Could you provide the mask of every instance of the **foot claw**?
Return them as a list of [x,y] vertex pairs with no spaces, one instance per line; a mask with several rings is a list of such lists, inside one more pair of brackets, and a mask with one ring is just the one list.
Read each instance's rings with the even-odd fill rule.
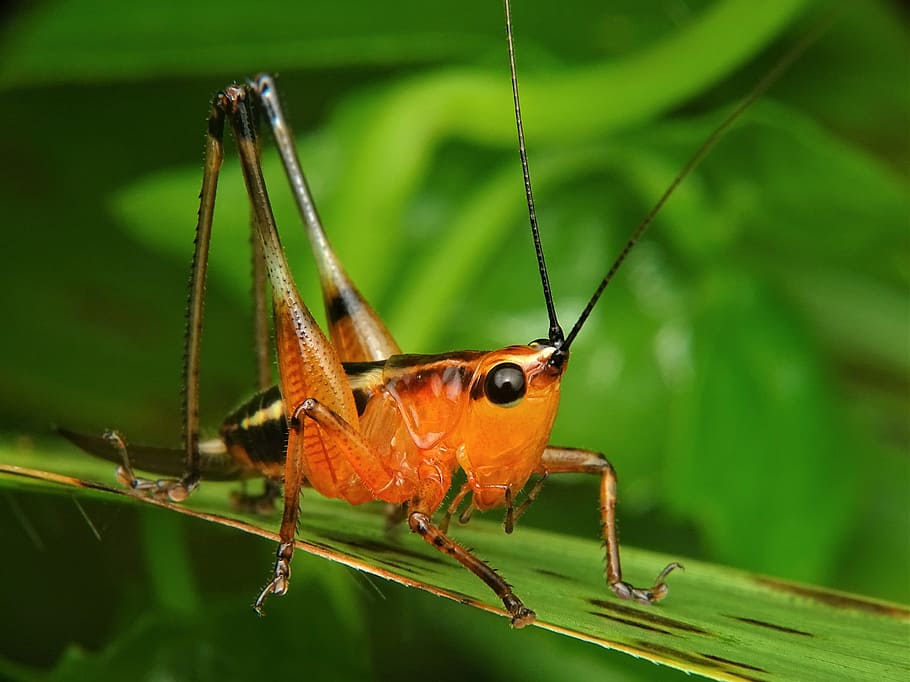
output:
[[177,503],[183,502],[189,495],[192,489],[179,480],[175,480],[173,481],[168,481],[169,485],[166,486],[166,495],[169,501]]
[[266,598],[271,594],[282,596],[287,593],[289,585],[290,575],[289,560],[281,556],[282,550],[287,546],[283,544],[279,546],[279,556],[276,562],[274,572],[274,577],[262,590],[253,605],[254,609],[258,615],[263,616],[264,612],[262,607]]
[[536,613],[532,610],[527,608],[519,598],[513,594],[509,594],[502,599],[504,604],[511,617],[511,626],[517,629],[522,628],[531,623],[536,619]]
[[534,622],[536,618],[536,612],[523,606],[518,611],[512,613],[511,624],[513,628],[520,629]]
[[626,600],[630,600],[649,605],[660,601],[666,597],[668,590],[665,580],[670,573],[676,569],[684,570],[684,566],[676,561],[667,565],[660,573],[657,577],[653,586],[647,589],[637,588],[626,582],[619,581],[610,585],[611,589],[618,598]]
[[253,607],[259,616],[265,616],[263,608],[264,601],[270,594],[283,595],[287,592],[287,579],[276,576],[273,580],[268,583],[265,588],[261,591],[256,600]]

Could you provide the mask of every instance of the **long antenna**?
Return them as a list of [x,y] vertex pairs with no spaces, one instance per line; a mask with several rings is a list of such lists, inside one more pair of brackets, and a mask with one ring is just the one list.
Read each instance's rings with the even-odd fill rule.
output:
[[723,136],[748,108],[752,106],[827,29],[836,17],[836,12],[833,12],[809,32],[776,62],[769,72],[765,75],[716,128],[695,152],[652,208],[631,235],[617,258],[599,285],[565,340],[562,349],[566,351],[593,310],[601,295],[633,248],[653,221],[666,202],[682,182],[701,162]]
[[541,244],[531,184],[521,115],[512,30],[510,0],[504,0],[507,39],[513,98],[520,154],[531,229],[550,325],[548,337],[550,344],[558,348],[563,345],[564,333],[558,321],[551,291],[546,264]]

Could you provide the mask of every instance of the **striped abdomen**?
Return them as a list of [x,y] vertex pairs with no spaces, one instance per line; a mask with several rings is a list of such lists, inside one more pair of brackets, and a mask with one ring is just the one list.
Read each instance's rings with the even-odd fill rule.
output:
[[281,393],[278,385],[256,395],[227,416],[221,427],[221,436],[232,455],[244,465],[257,469],[264,475],[277,478],[283,474],[288,430]]

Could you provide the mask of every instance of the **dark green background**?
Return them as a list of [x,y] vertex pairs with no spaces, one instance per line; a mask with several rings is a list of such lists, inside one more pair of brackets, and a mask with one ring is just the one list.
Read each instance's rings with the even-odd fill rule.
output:
[[[136,441],[178,442],[181,335],[207,100],[221,86],[260,69],[278,72],[286,110],[303,143],[302,157],[335,248],[408,353],[517,344],[545,334],[546,323],[529,242],[513,131],[501,9],[495,1],[354,3],[114,2],[59,1],[23,5],[7,14],[0,49],[2,208],[0,438],[41,448],[51,422],[95,432],[114,425]],[[623,542],[899,601],[910,600],[908,422],[908,59],[905,10],[898,2],[848,3],[834,25],[687,181],[617,279],[575,346],[553,442],[607,452],[619,473]],[[509,632],[505,621],[299,556],[294,590],[260,623],[246,606],[270,566],[271,546],[224,530],[131,508],[92,505],[86,510],[103,531],[100,545],[67,498],[1,493],[0,654],[16,677],[57,667],[58,678],[155,677],[226,679],[286,671],[320,677],[592,676],[615,670],[631,679],[677,674],[544,632]],[[727,110],[827,9],[818,2],[736,64],[717,53],[682,53],[658,63],[646,79],[632,69],[630,55],[673,37],[713,2],[519,2],[514,11],[532,172],[557,306],[568,327],[631,229]],[[245,205],[236,167],[229,161],[220,191],[203,361],[203,419],[210,432],[252,386]],[[595,482],[573,478],[552,482],[522,522],[592,536],[597,532]],[[306,298],[318,309],[317,283],[273,159],[267,161],[281,229]],[[168,603],[170,567],[190,560],[200,609]],[[615,88],[577,91],[584,72],[615,58]],[[752,30],[746,21],[732,23],[717,36],[735,46]],[[697,83],[701,62],[717,66],[719,77]]]

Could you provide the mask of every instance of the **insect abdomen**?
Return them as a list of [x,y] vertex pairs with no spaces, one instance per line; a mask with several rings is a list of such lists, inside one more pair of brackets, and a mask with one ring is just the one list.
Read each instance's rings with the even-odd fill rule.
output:
[[265,470],[277,464],[283,467],[288,436],[288,428],[281,393],[277,385],[256,395],[227,416],[221,427],[221,435],[229,450],[236,456],[246,456],[252,466]]

